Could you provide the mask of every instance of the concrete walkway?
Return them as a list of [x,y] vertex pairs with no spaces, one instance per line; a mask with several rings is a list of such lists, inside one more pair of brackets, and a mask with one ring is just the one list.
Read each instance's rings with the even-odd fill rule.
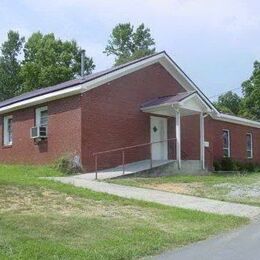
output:
[[247,217],[251,219],[255,219],[260,213],[260,208],[258,207],[251,206],[233,203],[225,202],[202,198],[184,195],[176,194],[168,192],[161,191],[149,189],[139,188],[108,183],[96,181],[92,181],[80,178],[79,179],[77,175],[72,177],[53,177],[54,180],[59,181],[63,183],[71,184],[77,187],[87,188],[94,191],[106,193],[119,196],[124,198],[135,199],[149,202],[153,202],[169,206],[178,207],[188,209],[197,210],[205,212],[221,214],[226,215],[232,215],[244,217]]
[[[125,165],[125,171],[124,175],[130,175],[134,173],[139,172],[150,169],[151,165],[151,164],[150,160],[142,160],[144,161],[133,162],[135,163],[130,163]],[[98,171],[97,175],[99,180],[101,180],[113,178],[118,177],[123,175],[123,169],[122,165],[119,166],[114,168]],[[81,174],[74,177],[78,178],[86,180],[95,180],[96,173],[92,171],[92,173]],[[170,160],[153,160],[152,165],[153,168],[167,164],[174,161]]]
[[232,232],[228,233],[203,241],[178,249],[166,252],[158,256],[151,258],[146,259],[163,260],[209,260],[221,260],[225,259],[232,260],[260,260],[260,222],[258,221],[247,226]]

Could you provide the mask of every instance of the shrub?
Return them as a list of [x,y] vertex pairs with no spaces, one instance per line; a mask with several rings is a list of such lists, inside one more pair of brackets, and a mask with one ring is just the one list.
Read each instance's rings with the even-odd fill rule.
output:
[[240,161],[235,161],[234,164],[236,170],[241,172],[245,171],[244,163]]
[[232,171],[249,172],[253,172],[258,170],[259,169],[257,165],[252,162],[247,162],[235,161],[231,159],[233,158],[223,158],[220,160],[216,161],[215,160],[213,164],[215,171]]
[[234,171],[235,169],[235,165],[234,161],[230,158],[226,157],[228,158],[222,158],[220,163],[221,165],[221,170],[224,171]]
[[61,172],[68,175],[73,174],[84,172],[78,155],[72,155],[66,154],[57,159],[55,163],[55,168]]
[[221,171],[221,165],[220,161],[214,161],[213,164],[214,170],[217,171]]
[[248,162],[244,163],[244,170],[248,172],[254,172],[256,168],[255,164],[251,162]]

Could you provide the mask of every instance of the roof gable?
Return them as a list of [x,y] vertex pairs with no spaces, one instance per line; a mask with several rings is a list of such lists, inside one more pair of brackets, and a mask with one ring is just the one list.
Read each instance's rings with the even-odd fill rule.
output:
[[197,91],[190,92],[180,93],[176,95],[161,97],[156,98],[146,102],[141,106],[141,111],[161,115],[170,116],[174,116],[174,111],[179,110],[183,116],[195,114],[200,113],[211,113],[211,108],[206,104],[204,100]]
[[171,104],[179,102],[186,98],[194,93],[195,92],[182,92],[184,93],[179,93],[176,95],[165,96],[161,97],[157,97],[142,104],[141,107],[143,109],[149,107],[159,106]]
[[[21,108],[20,103],[26,103],[26,107],[30,105],[29,100],[34,100],[35,98],[39,100],[44,100],[45,96],[55,96],[56,99],[61,98],[64,91],[69,95],[69,89],[71,89],[71,94],[75,95],[74,87],[80,85],[81,89],[78,93],[87,91],[94,88],[99,86],[107,82],[123,76],[146,67],[156,63],[160,63],[179,83],[184,89],[188,91],[192,91],[196,90],[200,92],[204,95],[194,84],[188,77],[172,59],[164,51],[136,60],[132,61],[122,65],[118,66],[96,73],[87,76],[81,79],[72,80],[58,84],[54,86],[49,87],[35,90],[13,98],[4,101],[0,103],[0,113],[4,113],[11,110],[19,109]],[[208,104],[214,109],[213,105],[210,103]],[[49,101],[48,97],[45,101]],[[36,98],[40,96],[43,98]]]
[[164,51],[136,60],[132,61],[122,65],[118,66],[96,73],[94,73],[83,78],[64,82],[54,86],[40,89],[0,102],[0,114],[8,113],[8,112],[31,106],[62,98],[69,96],[76,95],[102,85],[117,78],[118,78],[156,63],[160,63],[187,92],[196,91],[207,105],[212,109],[211,115],[214,119],[256,127],[260,128],[260,122],[241,118],[239,117],[226,115],[218,112],[217,110],[211,102],[199,88],[171,58],[165,51]]

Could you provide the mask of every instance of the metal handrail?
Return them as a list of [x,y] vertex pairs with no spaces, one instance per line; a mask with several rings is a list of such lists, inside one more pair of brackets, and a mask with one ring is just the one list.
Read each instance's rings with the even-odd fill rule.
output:
[[172,140],[176,140],[176,138],[168,138],[170,139],[166,139],[159,141],[146,143],[130,146],[123,147],[109,150],[98,152],[93,153],[93,155],[95,158],[95,179],[97,179],[98,169],[98,155],[101,155],[109,153],[117,152],[121,151],[122,153],[122,159],[123,175],[125,172],[125,151],[131,149],[135,148],[144,147],[149,145],[150,147],[151,158],[150,159],[150,168],[152,168],[152,155],[151,148],[153,144],[172,141]]

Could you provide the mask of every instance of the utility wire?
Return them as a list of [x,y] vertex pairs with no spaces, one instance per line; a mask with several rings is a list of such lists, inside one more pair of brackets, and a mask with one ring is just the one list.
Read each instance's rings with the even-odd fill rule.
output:
[[235,90],[241,89],[241,87],[238,87],[231,89],[216,95],[209,97],[209,99],[212,99],[220,96],[221,95],[222,95],[230,91],[234,91]]

